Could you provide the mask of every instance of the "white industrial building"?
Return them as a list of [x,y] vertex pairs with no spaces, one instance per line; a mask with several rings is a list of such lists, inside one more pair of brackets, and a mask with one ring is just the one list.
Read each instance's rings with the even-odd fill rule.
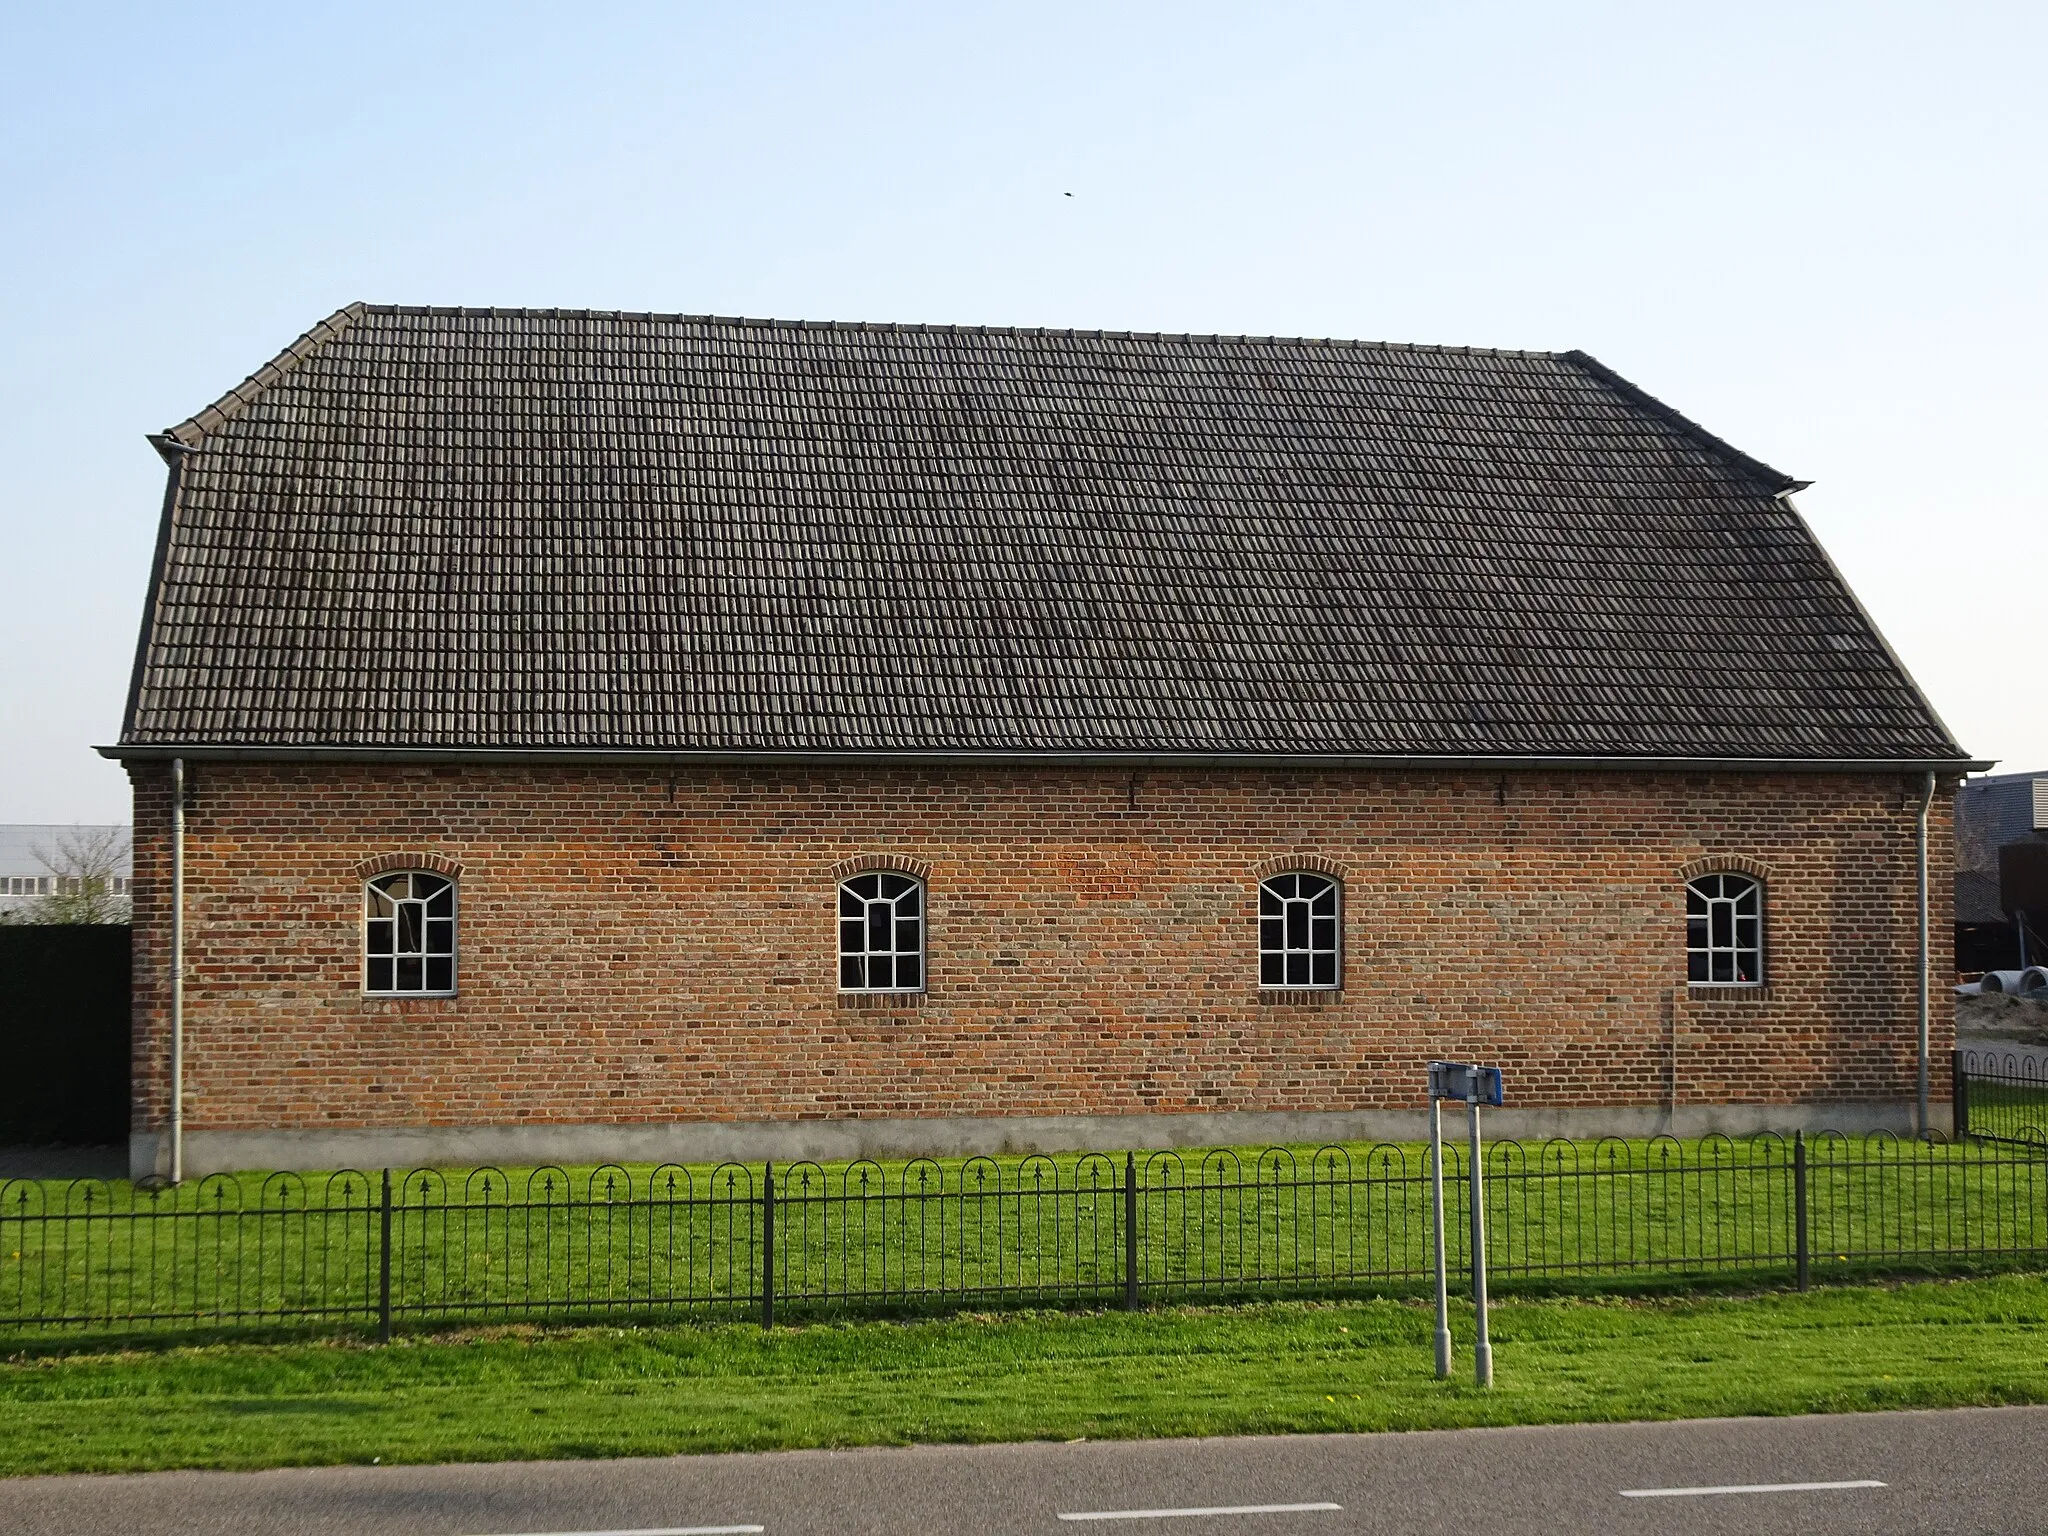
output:
[[111,877],[113,895],[128,896],[132,879],[132,851],[129,826],[122,824],[0,824],[0,912],[23,908],[39,897],[58,893],[65,878],[75,878],[74,855],[77,850],[118,850],[118,859]]

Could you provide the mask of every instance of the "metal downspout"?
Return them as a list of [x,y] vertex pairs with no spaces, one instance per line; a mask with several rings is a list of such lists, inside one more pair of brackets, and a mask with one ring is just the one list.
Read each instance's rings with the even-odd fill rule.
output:
[[1919,1133],[1923,1141],[1931,1136],[1929,1098],[1929,1062],[1931,999],[1930,976],[1931,954],[1929,894],[1929,814],[1936,787],[1936,774],[1929,770],[1925,777],[1925,794],[1918,815],[1918,920],[1919,954],[1918,958],[1917,1095]]
[[184,990],[185,778],[183,758],[171,761],[172,805],[171,817],[172,847],[171,973],[169,1077],[169,1181],[174,1185],[183,1182],[183,1097],[184,1043],[183,994]]

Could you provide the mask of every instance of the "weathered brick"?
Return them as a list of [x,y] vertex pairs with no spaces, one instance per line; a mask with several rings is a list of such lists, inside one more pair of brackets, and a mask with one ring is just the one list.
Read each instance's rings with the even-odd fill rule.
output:
[[[1480,1057],[1509,1069],[1520,1104],[1560,1106],[1905,1101],[1915,1074],[1917,779],[1895,775],[1244,771],[1027,769],[288,766],[192,764],[187,836],[187,1124],[193,1130],[1399,1108],[1420,1103],[1420,1063],[1434,1055]],[[461,994],[453,999],[373,1000],[360,993],[361,869],[394,857],[460,869]],[[908,1001],[842,998],[835,989],[834,867],[879,854],[930,866],[930,993]],[[169,860],[167,771],[136,763],[136,1127],[153,1130],[165,1117]],[[1341,994],[1259,993],[1254,919],[1258,875],[1296,861],[1344,874],[1347,982]],[[1767,989],[1703,995],[1684,985],[1683,879],[1701,860],[1767,875]],[[1949,867],[1950,795],[1933,806],[1933,868]],[[1935,882],[1933,931],[1948,931],[1948,889]],[[1942,1061],[1952,1028],[1938,1009],[1932,1047]]]

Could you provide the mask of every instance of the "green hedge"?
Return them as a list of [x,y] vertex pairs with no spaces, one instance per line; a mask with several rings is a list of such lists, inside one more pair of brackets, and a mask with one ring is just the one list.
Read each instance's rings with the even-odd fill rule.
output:
[[108,1145],[125,1141],[129,1127],[131,934],[127,925],[0,925],[0,1144]]

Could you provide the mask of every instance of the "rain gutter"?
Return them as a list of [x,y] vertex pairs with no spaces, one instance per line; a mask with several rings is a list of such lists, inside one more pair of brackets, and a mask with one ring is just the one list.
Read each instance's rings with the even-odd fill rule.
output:
[[104,757],[124,761],[309,762],[408,764],[635,766],[950,767],[1052,767],[1300,769],[1434,769],[1867,773],[1965,773],[1986,771],[1994,762],[1945,757],[1895,758],[1803,758],[1658,755],[1447,754],[1254,752],[939,750],[653,749],[295,746],[118,743],[94,748]]

